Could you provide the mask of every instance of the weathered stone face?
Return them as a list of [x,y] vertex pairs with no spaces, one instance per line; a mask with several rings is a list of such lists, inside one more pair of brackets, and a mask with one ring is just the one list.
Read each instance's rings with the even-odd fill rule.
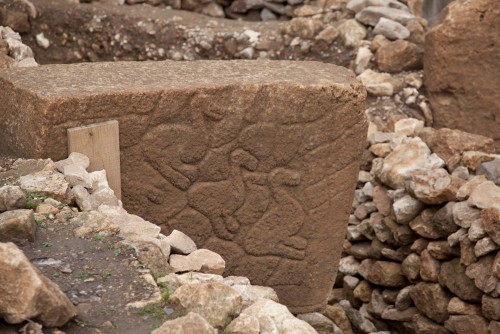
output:
[[458,0],[450,4],[444,11],[445,15],[440,23],[426,34],[426,39],[424,60],[425,78],[425,84],[434,113],[434,120],[436,126],[463,130],[496,139],[497,148],[500,147],[500,128],[498,124],[500,117],[500,100],[499,96],[500,77],[497,72],[500,67],[500,33],[500,22],[498,18],[500,14],[500,3],[496,0],[480,0],[474,1]]
[[349,71],[335,66],[312,62],[246,61],[204,61],[185,63],[163,62],[81,64],[77,65],[50,65],[28,70],[18,69],[6,70],[0,74],[0,126],[7,130],[0,133],[0,152],[32,157],[64,158],[67,153],[66,128],[113,119],[118,119],[120,126],[123,201],[127,210],[159,224],[167,235],[174,228],[185,233],[201,247],[217,251],[226,261],[226,274],[248,276],[254,284],[273,286],[281,301],[298,313],[310,312],[324,307],[336,273],[353,192],[356,183],[360,153],[366,137],[366,124],[363,111],[364,90]]

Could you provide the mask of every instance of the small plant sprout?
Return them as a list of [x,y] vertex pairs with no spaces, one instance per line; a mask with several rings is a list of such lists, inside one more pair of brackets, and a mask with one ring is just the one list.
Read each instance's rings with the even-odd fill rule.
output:
[[50,242],[46,241],[47,242],[43,242],[42,245],[43,248],[48,248],[53,246],[54,244]]

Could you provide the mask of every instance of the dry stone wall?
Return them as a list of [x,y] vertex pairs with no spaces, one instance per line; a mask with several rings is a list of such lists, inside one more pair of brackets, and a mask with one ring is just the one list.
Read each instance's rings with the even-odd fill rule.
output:
[[456,130],[426,128],[422,121],[407,118],[388,122],[388,127],[379,129],[371,122],[368,138],[368,155],[360,172],[338,276],[325,313],[346,333],[367,333],[379,331],[390,331],[399,333],[490,334],[498,333],[500,316],[500,258],[498,232],[500,228],[500,155],[494,154],[493,139]]
[[[226,272],[248,277],[257,284],[274,287],[283,303],[297,314],[321,309],[325,305],[334,277],[339,254],[366,129],[363,107],[365,91],[348,70],[331,65],[297,62],[204,61],[200,62],[111,63],[41,66],[35,70],[7,70],[0,73],[0,80],[6,88],[0,94],[0,116],[7,131],[1,139],[5,143],[0,152],[34,157],[49,156],[57,159],[66,153],[66,128],[117,118],[120,124],[120,137],[123,201],[127,209],[161,226],[166,235],[175,228],[191,236],[199,246],[217,251],[227,260]],[[25,133],[26,123],[32,128]],[[81,78],[81,85],[74,84]]]

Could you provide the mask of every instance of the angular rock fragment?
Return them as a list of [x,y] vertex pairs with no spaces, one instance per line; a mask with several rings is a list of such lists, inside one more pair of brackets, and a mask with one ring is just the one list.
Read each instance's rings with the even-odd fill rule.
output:
[[216,334],[218,331],[209,324],[205,318],[194,312],[189,312],[188,314],[182,317],[164,322],[160,327],[152,331],[152,334],[159,334],[182,333],[197,333]]
[[188,312],[194,312],[199,314],[205,318],[211,326],[219,328],[225,327],[231,320],[231,316],[239,314],[242,307],[242,296],[230,287],[222,283],[212,282],[210,283],[190,284],[179,287],[171,296],[169,300],[175,305],[177,305]]
[[33,210],[29,209],[21,209],[4,212],[0,214],[0,241],[13,241],[17,239],[26,239],[32,242],[36,241],[35,240],[35,235],[37,226],[35,220]]
[[74,316],[76,315],[76,309],[65,294],[60,290],[58,286],[43,275],[32,265],[20,249],[12,243],[0,243],[0,280],[3,284],[0,284],[0,316],[9,323],[15,324],[20,323],[28,319],[34,319],[47,327],[58,327],[63,325]]

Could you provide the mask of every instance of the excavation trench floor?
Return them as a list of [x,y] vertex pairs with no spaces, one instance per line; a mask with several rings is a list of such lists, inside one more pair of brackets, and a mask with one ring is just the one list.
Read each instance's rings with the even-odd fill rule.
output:
[[[142,275],[149,272],[137,260],[132,249],[121,243],[119,238],[112,236],[104,237],[98,234],[89,235],[84,239],[75,237],[73,232],[76,226],[74,222],[79,214],[66,208],[52,219],[48,218],[44,219],[37,218],[37,236],[35,242],[21,241],[16,242],[28,257],[43,273],[60,287],[77,307],[78,316],[59,329],[66,333],[76,334],[85,333],[149,333],[169,318],[162,311],[162,307],[150,307],[131,309],[126,307],[127,303],[149,299],[155,289],[145,281]],[[12,326],[0,322],[0,333],[7,333],[11,330],[20,329],[24,324]],[[44,333],[53,333],[54,329],[44,329]]]

